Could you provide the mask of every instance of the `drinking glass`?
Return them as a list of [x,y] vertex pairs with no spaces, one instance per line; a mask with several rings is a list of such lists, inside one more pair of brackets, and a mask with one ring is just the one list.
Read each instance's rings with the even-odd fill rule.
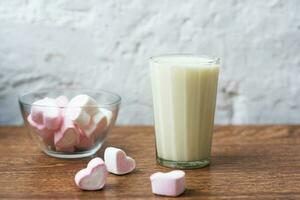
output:
[[220,63],[220,59],[211,56],[201,55],[164,55],[150,58],[150,69],[153,99],[155,130],[156,152],[156,158],[158,163],[164,166],[175,168],[200,168],[206,166],[210,163],[212,138],[213,131],[218,79]]

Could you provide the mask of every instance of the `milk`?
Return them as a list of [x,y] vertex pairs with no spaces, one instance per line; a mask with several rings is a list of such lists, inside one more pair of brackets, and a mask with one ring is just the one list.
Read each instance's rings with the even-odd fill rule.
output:
[[150,68],[153,100],[155,127],[157,156],[161,159],[173,161],[197,161],[208,160],[209,162],[210,157],[214,119],[219,69],[219,61],[205,56],[198,57],[192,56],[179,56],[174,55],[170,56],[163,56],[150,59]]

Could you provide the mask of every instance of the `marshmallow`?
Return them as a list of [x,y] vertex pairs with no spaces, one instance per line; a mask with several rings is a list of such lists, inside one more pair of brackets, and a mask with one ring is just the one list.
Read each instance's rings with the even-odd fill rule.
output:
[[107,130],[111,122],[113,114],[112,113],[110,110],[107,110],[101,107],[100,112],[93,116],[92,121],[97,124],[96,128],[92,134],[96,137],[94,138],[98,138],[104,134]]
[[90,125],[87,127],[82,128],[78,127],[77,127],[80,133],[80,135],[79,144],[75,146],[80,149],[87,149],[91,148],[94,144],[94,140],[98,138],[99,136],[103,134],[107,127],[107,118],[100,112],[98,113],[92,117]]
[[79,125],[81,127],[85,127],[89,125],[91,120],[91,117],[83,108],[79,107],[68,107],[66,111],[66,115],[75,123]]
[[103,133],[104,129],[106,129],[107,123],[107,118],[101,113],[103,112],[99,112],[93,116],[90,121],[89,125],[88,125],[84,127],[80,127],[83,133],[89,138],[90,138],[96,135],[101,135],[99,134]]
[[54,145],[60,149],[67,149],[71,147],[73,147],[78,144],[79,138],[79,134],[75,126],[71,120],[67,117],[64,117],[63,123],[61,129],[54,134]]
[[97,127],[97,124],[93,123],[92,123],[87,127],[82,128],[82,130],[85,134],[86,136],[90,138],[94,136],[95,131]]
[[94,115],[93,114],[92,121],[93,123],[98,124],[103,118],[107,118],[106,117],[102,112],[102,111],[99,110],[99,112]]
[[43,124],[43,113],[45,109],[45,108],[47,105],[47,98],[48,100],[47,96],[46,98],[41,99],[34,102],[33,103],[31,109],[31,117],[33,121],[39,124]]
[[71,99],[68,105],[68,107],[80,107],[84,110],[91,116],[92,116],[99,112],[98,106],[96,101],[91,97],[87,95],[83,94],[82,95],[78,95]]
[[98,157],[97,157],[93,159],[88,163],[87,168],[83,169],[76,173],[75,177],[74,179],[76,184],[80,189],[85,190],[98,190],[103,188],[106,182],[107,173],[106,166],[102,159]]
[[100,108],[100,112],[105,116],[106,116],[107,120],[107,125],[110,125],[113,117],[113,115],[112,111],[108,110],[109,109]]
[[78,127],[77,126],[79,133],[79,142],[76,146],[76,148],[80,149],[82,150],[91,148],[94,144],[94,137],[88,137],[84,131]]
[[107,147],[104,154],[105,163],[108,171],[114,174],[121,175],[129,173],[135,169],[136,165],[135,160],[128,156],[126,156],[126,153],[122,150],[117,148],[111,147]]
[[62,122],[61,112],[59,108],[57,107],[48,107],[44,110],[43,115],[43,120],[44,124],[48,129],[55,130],[59,129]]
[[62,96],[57,97],[55,100],[56,103],[58,107],[63,108],[67,106],[69,102],[68,98],[67,97],[62,95]]
[[95,130],[93,136],[94,134],[95,138],[98,138],[104,135],[104,134],[107,130],[108,126],[107,125],[107,121],[105,117],[104,119],[99,122]]
[[32,120],[39,124],[44,124],[48,129],[55,130],[59,129],[62,120],[61,116],[61,112],[56,103],[55,100],[47,97],[44,97],[46,98],[34,102],[32,105],[31,110],[31,114]]
[[[73,121],[82,128],[85,127],[90,126],[87,128],[91,128],[91,120],[93,116],[100,112],[97,104],[95,100],[91,97],[87,95],[78,95],[73,98],[70,101],[68,105],[67,114],[72,120]],[[94,126],[93,130],[89,130],[88,132],[93,132],[95,128]]]
[[184,192],[185,188],[185,175],[184,171],[178,170],[173,170],[173,171],[166,173],[158,172],[151,175],[150,177],[152,189],[152,193],[165,196],[178,196]]
[[53,147],[54,145],[53,139],[54,131],[52,130],[47,129],[43,124],[39,124],[34,121],[33,120],[31,114],[27,117],[27,120],[29,123],[35,130],[38,133],[39,137],[44,143],[46,145],[49,147]]
[[89,135],[93,135],[96,139],[97,138],[103,134],[107,128],[108,125],[106,116],[104,116],[102,112],[100,112],[93,116],[92,121],[92,125],[91,123],[92,128],[89,128],[91,129],[85,132]]

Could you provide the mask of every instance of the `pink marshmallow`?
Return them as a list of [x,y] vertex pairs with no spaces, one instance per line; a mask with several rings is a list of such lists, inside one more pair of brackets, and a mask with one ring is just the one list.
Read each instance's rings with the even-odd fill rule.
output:
[[67,117],[64,117],[63,123],[61,129],[57,131],[54,135],[54,145],[60,149],[67,149],[71,147],[73,147],[78,144],[79,138],[79,134],[75,126],[71,120]]
[[[107,130],[108,126],[108,122],[107,117],[100,112],[99,112],[91,118],[89,125],[85,127],[80,127],[80,129],[83,133],[83,134],[89,138],[92,138],[96,140],[98,138]],[[80,125],[76,126],[79,127],[79,126]]]
[[154,194],[166,196],[178,196],[184,192],[185,188],[185,175],[184,171],[178,170],[173,170],[173,171],[166,173],[159,172],[155,173],[150,176],[152,191]]
[[83,169],[76,173],[75,177],[74,179],[76,184],[80,189],[85,190],[99,190],[103,188],[106,182],[107,173],[106,166],[102,159],[98,157],[97,157],[93,159],[88,163],[87,168]]
[[38,100],[33,103],[31,109],[31,117],[33,121],[39,124],[43,124],[43,114],[45,107],[44,108],[45,104],[45,100],[46,98],[40,100]]
[[69,101],[67,97],[62,95],[62,96],[57,97],[55,100],[55,101],[58,106],[58,107],[63,108],[67,107],[67,106],[69,102]]
[[82,129],[81,129],[77,126],[76,126],[79,132],[79,142],[76,146],[76,148],[83,150],[90,149],[94,144],[94,137],[92,136],[93,137],[88,137]]
[[94,115],[90,120],[89,124],[84,127],[80,126],[81,125],[76,124],[88,138],[94,138],[95,134],[95,133],[99,133],[99,131],[101,132],[103,126],[106,126],[106,121],[105,116],[101,115],[101,113],[97,113],[99,114]]
[[87,127],[90,123],[91,121],[91,117],[83,108],[79,107],[68,107],[66,110],[66,115],[76,124],[83,128],[83,127]]
[[53,99],[46,97],[44,98],[36,101],[32,104],[31,111],[31,117],[33,121],[39,124],[44,124],[48,129],[55,130],[59,129],[62,121],[61,112],[54,99]]
[[108,171],[114,174],[121,175],[126,174],[131,172],[135,169],[136,165],[135,160],[132,158],[126,155],[126,153],[122,150],[117,148],[111,147],[107,147],[104,153],[104,156],[105,162]]
[[96,100],[91,97],[87,95],[83,94],[75,96],[71,99],[68,105],[70,107],[79,107],[83,109],[88,115],[92,116],[99,112],[98,106]]
[[98,113],[97,120],[95,116],[93,118],[94,123],[96,123],[97,124],[95,129],[92,134],[94,135],[95,139],[100,137],[104,134],[108,127],[108,122],[107,118],[103,115],[100,115],[100,117]]
[[81,129],[85,134],[88,138],[92,138],[95,131],[97,127],[97,124],[91,123],[86,127],[81,128]]
[[41,125],[37,123],[34,121],[33,120],[31,115],[30,114],[27,118],[27,119],[29,123],[35,130],[39,135],[40,139],[41,138],[45,145],[49,147],[53,147],[54,143],[53,141],[54,131],[52,130],[47,129],[44,125]]
[[62,117],[60,109],[57,107],[47,107],[44,112],[43,115],[43,121],[45,125],[48,129],[55,130],[59,129],[62,122]]
[[31,111],[32,120],[35,122],[39,124],[43,124],[43,112],[40,108],[36,106],[32,106]]

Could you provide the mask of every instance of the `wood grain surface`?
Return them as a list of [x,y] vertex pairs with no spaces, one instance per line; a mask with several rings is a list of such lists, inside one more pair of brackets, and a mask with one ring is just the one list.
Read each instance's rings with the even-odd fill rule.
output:
[[[300,126],[281,126],[216,126],[214,135],[212,157],[212,164],[208,167],[195,170],[186,170],[186,184],[187,188],[184,194],[177,198],[184,199],[300,199]],[[73,178],[78,170],[85,167],[89,159],[67,160],[52,158],[43,154],[33,141],[24,127],[0,127],[0,199],[12,198],[19,199],[110,199],[168,199],[164,197],[155,196],[151,192],[149,176],[153,173],[159,171],[167,172],[171,169],[157,165],[155,161],[154,132],[153,127],[116,127],[109,135],[108,140],[105,146],[115,146],[123,149],[137,161],[137,169],[131,174],[124,176],[118,176],[109,174],[105,188],[99,191],[82,191],[75,186]],[[104,148],[97,153],[102,157]]]

